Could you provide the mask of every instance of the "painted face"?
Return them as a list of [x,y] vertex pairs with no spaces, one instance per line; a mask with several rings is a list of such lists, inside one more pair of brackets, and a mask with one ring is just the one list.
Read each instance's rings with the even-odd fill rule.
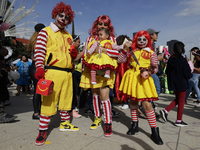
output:
[[138,37],[137,42],[138,47],[141,48],[145,48],[147,46],[148,42],[148,41],[145,37],[144,35],[140,37]]
[[100,21],[98,25],[97,26],[98,30],[103,28],[107,28],[108,30],[108,24],[103,22],[104,21]]
[[55,21],[55,25],[59,27],[58,28],[62,29],[65,28],[65,25],[66,27],[69,21],[69,17],[67,14],[66,16],[64,12],[62,13],[60,13],[56,16]]
[[108,35],[102,30],[98,32],[98,36],[99,40],[102,40],[100,41],[108,39],[109,35]]

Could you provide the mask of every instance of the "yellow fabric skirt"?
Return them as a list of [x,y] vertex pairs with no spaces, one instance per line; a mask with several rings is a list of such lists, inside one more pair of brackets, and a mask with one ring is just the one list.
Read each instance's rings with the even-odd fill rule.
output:
[[82,74],[80,83],[80,87],[85,88],[83,89],[93,88],[91,89],[99,88],[103,87],[108,86],[112,89],[113,89],[115,80],[115,72],[113,71],[111,71],[110,75],[110,79],[104,77],[105,72],[102,71],[104,70],[101,70],[102,74],[103,75],[98,75],[98,74],[97,72],[96,78],[96,82],[97,84],[95,85],[91,84],[91,69],[90,69],[87,67],[86,66]]
[[110,69],[110,70],[114,71],[117,69],[118,63],[117,65],[117,60],[115,58],[111,58],[111,57],[104,53],[103,52],[100,57],[100,54],[97,54],[93,53],[92,55],[88,56],[85,55],[84,62],[84,63],[88,68],[98,70],[106,69]]
[[142,101],[147,101],[158,100],[158,97],[156,89],[154,83],[153,79],[150,75],[148,79],[143,79],[140,75],[140,70],[134,71],[136,70],[130,69],[126,71],[122,79],[119,90],[121,95],[131,99],[131,100]]

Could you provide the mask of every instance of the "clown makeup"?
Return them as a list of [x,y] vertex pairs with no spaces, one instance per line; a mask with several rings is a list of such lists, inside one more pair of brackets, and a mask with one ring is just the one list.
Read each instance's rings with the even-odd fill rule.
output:
[[108,30],[108,24],[103,22],[104,21],[100,21],[97,26],[98,30],[103,28],[107,28]]
[[67,14],[66,16],[64,12],[62,13],[60,13],[56,16],[55,21],[56,26],[58,26],[58,28],[63,29],[66,25],[67,27],[67,25],[69,21],[69,17]]
[[145,37],[144,35],[140,37],[138,37],[137,42],[138,47],[141,48],[145,48],[147,46],[148,42],[148,41]]

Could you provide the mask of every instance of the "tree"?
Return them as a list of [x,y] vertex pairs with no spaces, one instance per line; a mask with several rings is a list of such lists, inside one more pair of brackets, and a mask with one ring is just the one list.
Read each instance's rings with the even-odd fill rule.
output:
[[74,21],[73,19],[72,24],[72,36],[76,35],[75,34]]

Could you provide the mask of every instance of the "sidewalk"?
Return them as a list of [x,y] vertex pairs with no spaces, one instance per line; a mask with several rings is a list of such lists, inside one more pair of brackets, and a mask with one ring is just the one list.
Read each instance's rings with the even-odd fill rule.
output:
[[[90,130],[89,128],[93,121],[93,116],[84,116],[84,108],[80,109],[81,118],[75,118],[72,120],[72,124],[78,126],[80,130],[77,132],[59,132],[60,117],[57,113],[52,119],[49,126],[48,135],[45,145],[39,146],[35,146],[35,140],[38,134],[39,120],[32,120],[33,109],[32,102],[32,94],[30,95],[20,94],[20,96],[15,97],[16,89],[16,85],[13,84],[9,89],[10,93],[10,99],[11,105],[6,107],[6,113],[13,114],[19,117],[12,123],[0,124],[0,133],[1,137],[0,142],[0,150],[64,150],[185,150],[200,149],[200,108],[195,108],[194,99],[190,98],[188,100],[188,104],[185,105],[183,117],[184,122],[188,123],[188,127],[176,127],[174,124],[176,117],[176,108],[171,111],[168,116],[169,121],[165,124],[162,119],[157,120],[157,125],[159,128],[162,139],[164,144],[160,146],[156,145],[150,138],[151,130],[146,119],[139,118],[139,132],[132,136],[125,135],[131,124],[130,109],[122,110],[115,105],[115,110],[119,111],[121,114],[118,118],[114,118],[112,123],[113,135],[110,137],[104,137],[103,127],[98,128],[95,130]],[[164,108],[174,99],[174,95],[170,94],[161,94],[159,97],[159,101],[155,102],[158,106],[156,112]]]

